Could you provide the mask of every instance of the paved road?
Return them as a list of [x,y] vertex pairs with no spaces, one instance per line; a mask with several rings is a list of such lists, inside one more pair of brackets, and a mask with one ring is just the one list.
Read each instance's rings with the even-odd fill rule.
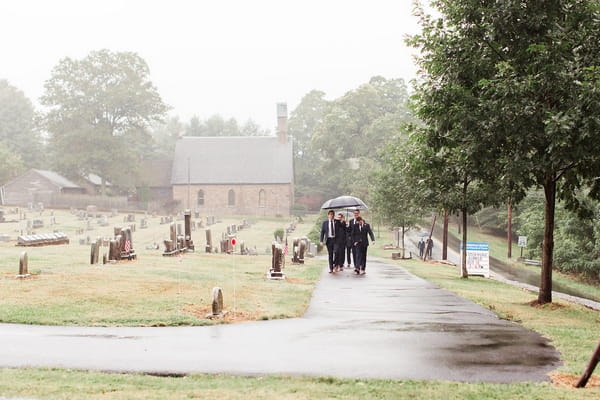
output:
[[52,367],[161,374],[224,373],[247,375],[266,374],[377,378],[402,378],[500,382],[548,380],[545,374],[558,366],[558,354],[542,337],[517,325],[497,318],[493,313],[410,274],[404,269],[381,262],[369,261],[366,276],[356,276],[348,270],[334,275],[324,272],[316,288],[309,309],[302,318],[205,327],[131,328],[48,327],[5,324],[0,326],[0,367]]

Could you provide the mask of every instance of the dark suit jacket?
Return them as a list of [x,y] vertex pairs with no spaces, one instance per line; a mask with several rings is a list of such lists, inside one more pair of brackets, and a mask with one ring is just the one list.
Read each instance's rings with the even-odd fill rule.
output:
[[368,238],[370,237],[371,241],[375,241],[374,235],[368,223],[363,223],[362,230],[359,228],[359,224],[353,224],[352,229],[352,239],[353,243],[358,243],[357,246],[368,246],[369,244]]
[[339,245],[345,246],[346,245],[346,241],[347,233],[346,223],[339,220],[336,220],[337,224],[335,226],[335,243]]
[[[329,223],[329,219],[323,221],[321,229],[320,238],[320,242],[325,243],[328,237],[328,232],[329,226],[328,228]],[[337,236],[337,232],[341,224],[339,220],[334,220],[334,232],[336,232],[336,236]]]

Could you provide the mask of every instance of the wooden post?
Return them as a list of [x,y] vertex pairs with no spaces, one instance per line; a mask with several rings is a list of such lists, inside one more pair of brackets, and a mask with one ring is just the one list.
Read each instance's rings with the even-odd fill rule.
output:
[[510,200],[509,199],[507,206],[507,257],[510,258],[512,257],[512,204]]
[[595,368],[600,360],[600,342],[599,342],[585,370],[578,381],[575,385],[576,388],[581,388],[585,387]]
[[449,217],[448,212],[445,208],[444,210],[443,228],[442,259],[443,260],[447,260],[448,235],[448,226],[449,220],[448,222]]
[[[434,214],[431,228],[429,236],[430,244],[432,240],[432,236],[434,229],[437,217],[437,214]],[[423,261],[426,261],[427,259],[427,255],[429,251],[429,246],[426,246],[425,251],[423,257]]]

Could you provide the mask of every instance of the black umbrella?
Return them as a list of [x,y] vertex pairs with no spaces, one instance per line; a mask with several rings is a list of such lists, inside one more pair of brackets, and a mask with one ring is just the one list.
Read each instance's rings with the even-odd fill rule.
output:
[[332,199],[327,200],[322,206],[321,209],[331,209],[350,208],[354,207],[358,209],[369,209],[362,200],[356,197],[350,196],[339,196],[339,197]]

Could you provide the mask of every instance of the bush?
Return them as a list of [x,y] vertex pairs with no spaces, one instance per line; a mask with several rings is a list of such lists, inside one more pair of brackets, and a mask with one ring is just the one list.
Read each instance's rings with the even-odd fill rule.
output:
[[284,230],[283,228],[279,228],[274,231],[274,236],[275,240],[283,240],[284,236]]

